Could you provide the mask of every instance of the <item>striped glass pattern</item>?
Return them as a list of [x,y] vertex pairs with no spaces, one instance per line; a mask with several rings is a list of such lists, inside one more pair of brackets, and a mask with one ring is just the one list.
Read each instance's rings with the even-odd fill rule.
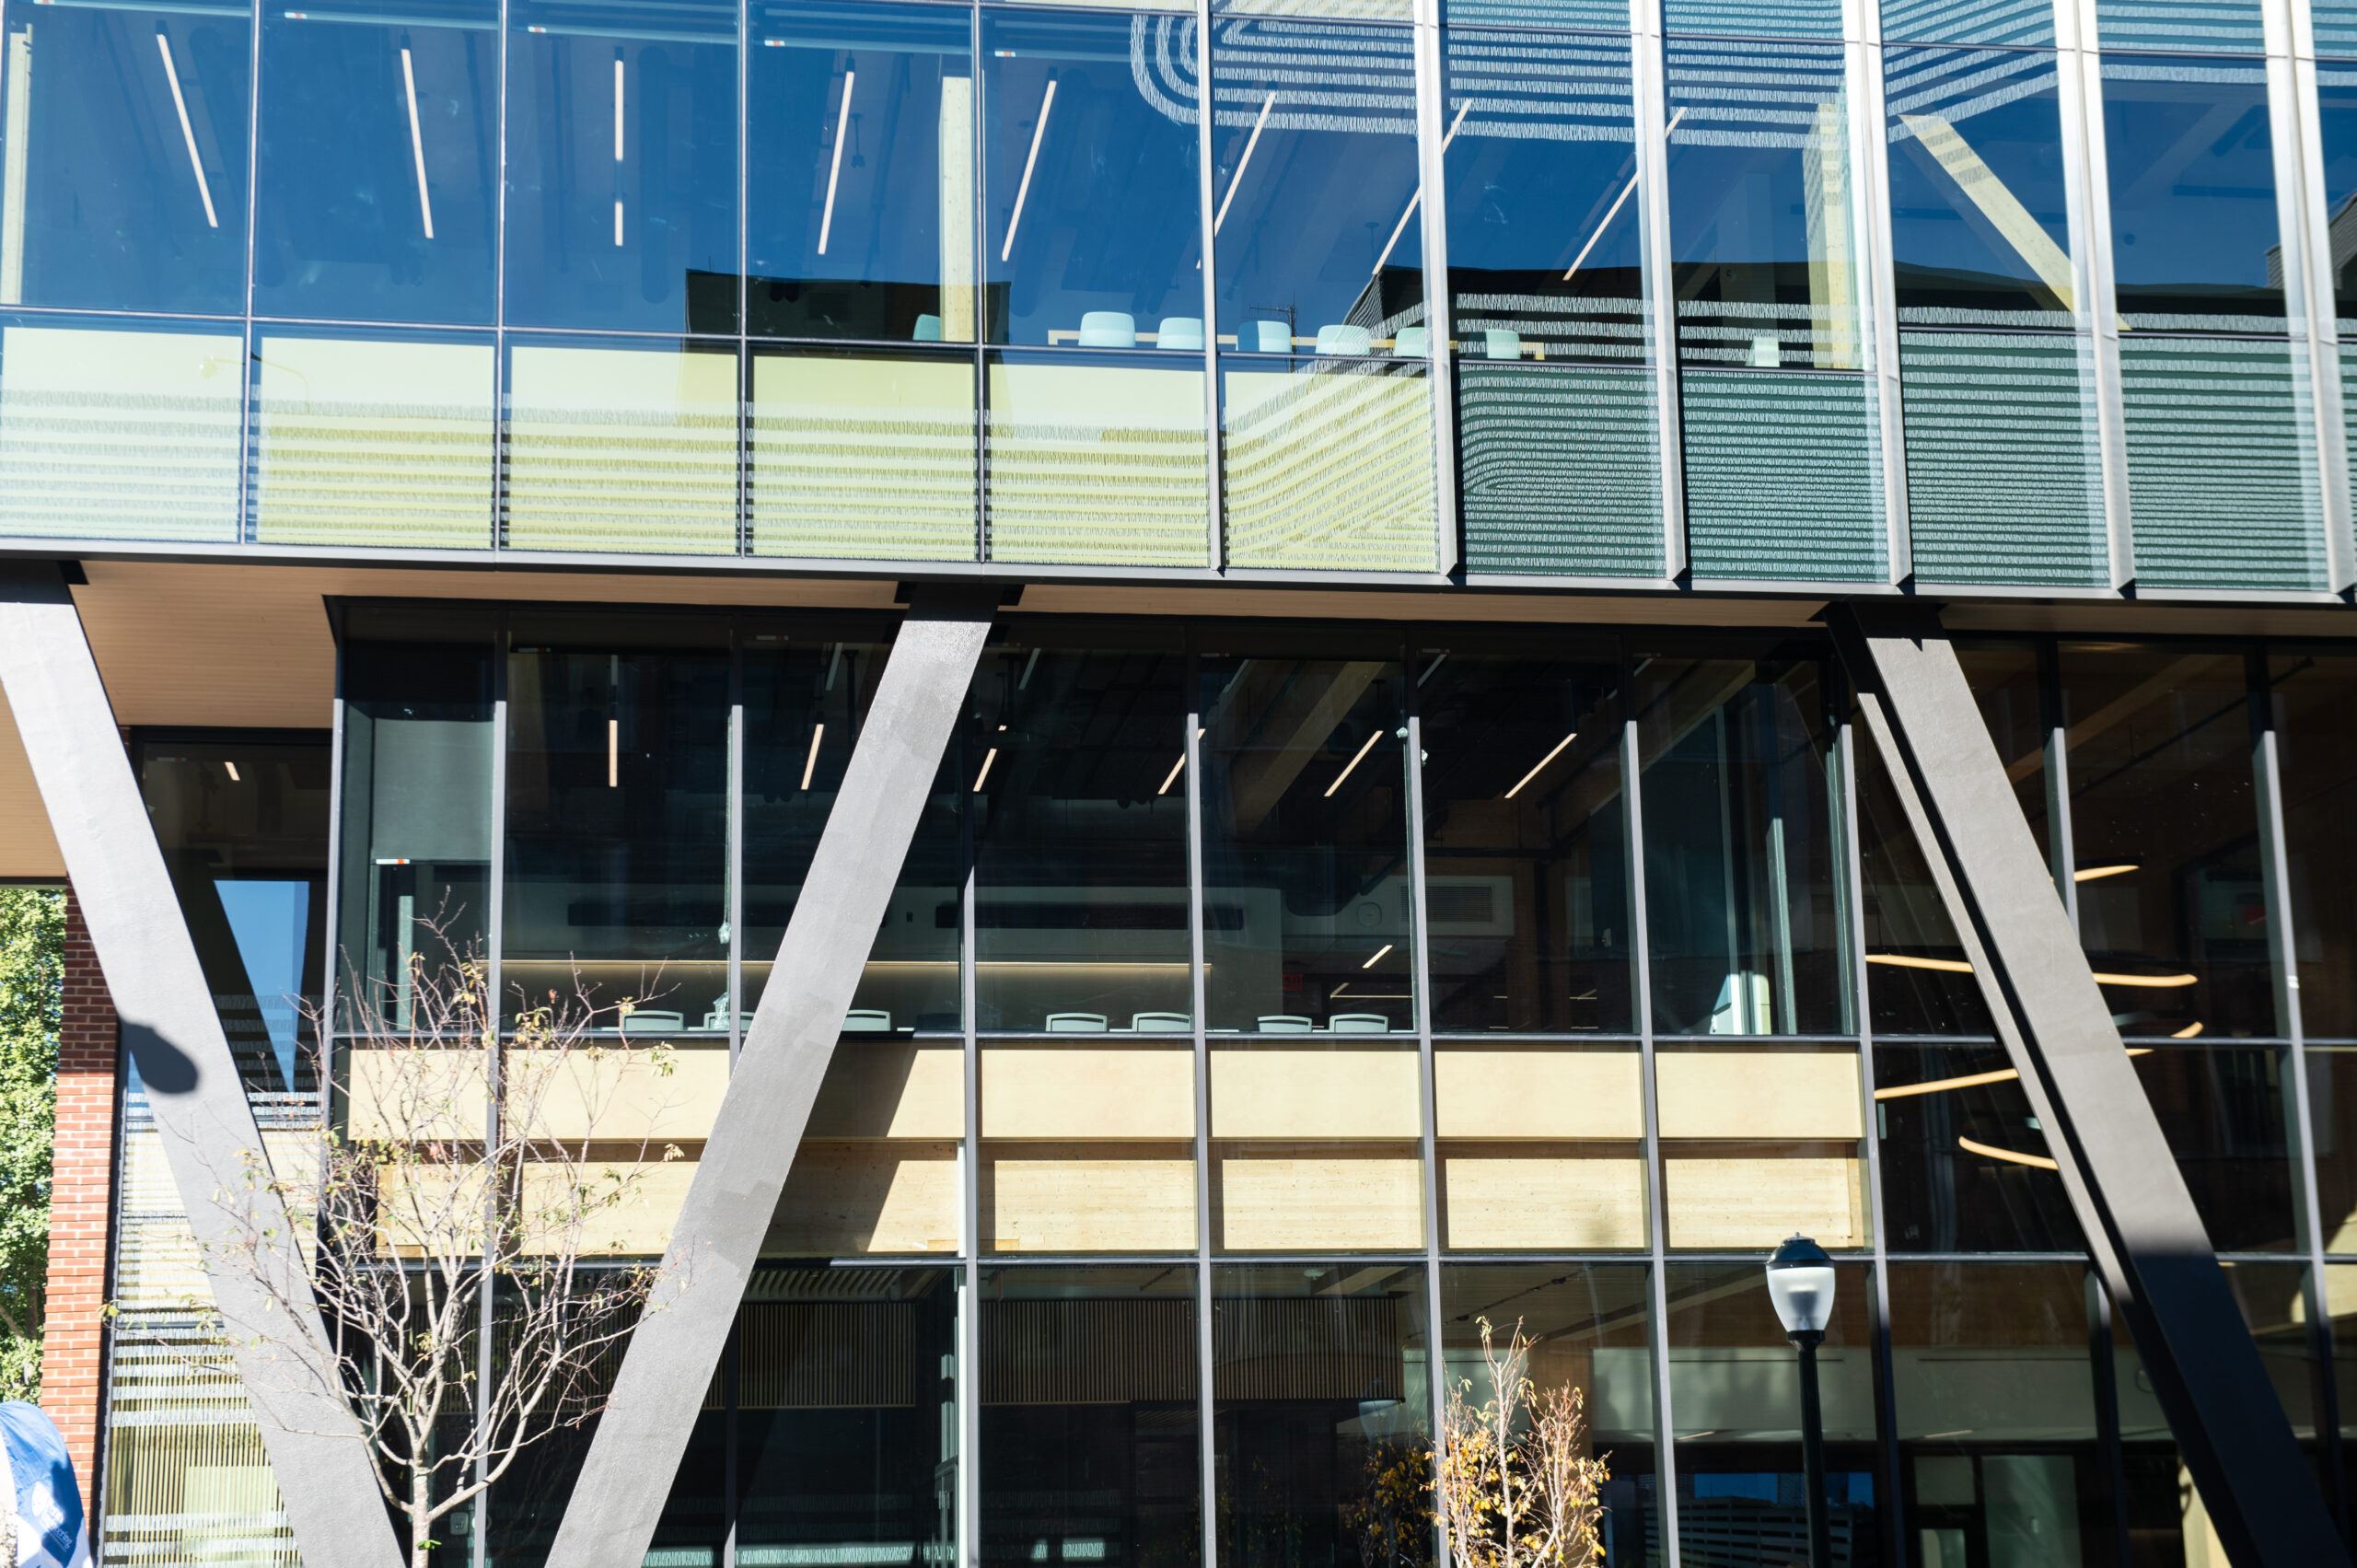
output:
[[1104,360],[1008,354],[993,356],[987,374],[986,478],[989,559],[1004,562],[1202,566],[1210,553],[1208,463],[1204,377],[1200,366],[1147,356]]
[[1923,583],[2103,586],[2108,571],[2090,343],[2084,339],[1995,333],[1908,332],[1901,336],[1908,504],[1914,574]]
[[1437,569],[1435,469],[1429,382],[1417,366],[1360,363],[1306,364],[1295,372],[1227,369],[1223,372],[1225,494],[1227,560],[1237,567],[1306,570],[1431,572]]
[[2314,51],[2319,58],[2357,58],[2357,5],[2329,4],[2311,4]]
[[2221,53],[2260,53],[2264,47],[2261,10],[2256,0],[2099,0],[2097,10],[2100,45],[2105,50],[2142,50]]
[[2304,344],[2246,341],[2130,340],[2121,343],[2126,444],[2137,581],[2148,586],[2315,590],[2327,587],[2319,493]]
[[1608,0],[1463,0],[1446,6],[1446,17],[1453,24],[1542,29],[1562,29],[1601,31],[1625,30],[1631,22],[1629,6]]
[[1863,377],[1822,373],[1689,369],[1684,377],[1683,401],[1689,535],[1694,577],[1880,581],[1888,571],[1878,462],[1878,415],[1873,386]]
[[748,414],[748,526],[752,553],[831,558],[971,561],[977,552],[975,370],[970,353],[931,355],[756,351],[751,363],[751,398]]
[[2026,47],[2049,46],[2054,42],[2053,10],[2050,0],[1968,0],[1962,4],[1948,4],[1939,0],[1885,0],[1881,9],[1882,31],[1887,41],[2003,45]]
[[1842,35],[1840,0],[1665,0],[1662,17],[1665,29],[1672,32],[1794,38],[1840,39]]
[[1659,456],[1654,377],[1647,373],[1585,366],[1493,365],[1469,359],[1458,364],[1458,432],[1461,458],[1461,503],[1469,568],[1479,572],[1659,575],[1664,569]]

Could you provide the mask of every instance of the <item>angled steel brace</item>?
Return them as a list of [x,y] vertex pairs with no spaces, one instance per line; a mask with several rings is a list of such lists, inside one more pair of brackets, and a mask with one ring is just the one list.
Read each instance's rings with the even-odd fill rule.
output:
[[2350,1562],[2087,962],[1946,636],[1927,614],[1838,604],[1826,616],[1876,744],[2000,1034],[2042,1127],[2097,1268],[2126,1318],[2186,1464],[2231,1561],[2241,1568],[2310,1568]]
[[551,1551],[551,1568],[640,1568],[784,1187],[987,636],[997,591],[988,600],[918,598],[898,635],[679,1215],[653,1294],[631,1342]]
[[[279,1195],[249,1177],[248,1158],[261,1158],[264,1147],[71,595],[53,565],[24,563],[0,572],[0,677],[159,1132],[307,1568],[399,1568],[403,1560],[376,1481],[368,1443],[350,1408]],[[274,1251],[251,1246],[254,1235],[279,1238]]]

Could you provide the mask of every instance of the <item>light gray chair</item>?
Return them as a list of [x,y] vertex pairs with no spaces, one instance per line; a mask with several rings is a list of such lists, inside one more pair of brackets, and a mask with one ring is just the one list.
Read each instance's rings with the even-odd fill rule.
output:
[[1391,1027],[1389,1018],[1384,1015],[1346,1013],[1331,1015],[1329,1021],[1329,1033],[1388,1033]]
[[1164,1012],[1135,1013],[1131,1019],[1131,1028],[1137,1033],[1187,1033],[1191,1031],[1191,1018],[1190,1015]]
[[1521,356],[1521,341],[1517,332],[1510,330],[1487,329],[1484,334],[1486,357],[1492,360],[1518,360]]
[[1293,349],[1291,328],[1286,322],[1263,320],[1245,323],[1240,338],[1240,346],[1261,353],[1290,354]]
[[1046,1031],[1052,1033],[1109,1033],[1109,1022],[1106,1016],[1090,1013],[1056,1013],[1048,1015],[1046,1021]]
[[917,319],[912,334],[912,342],[943,342],[943,319],[936,314],[921,314]]
[[1418,326],[1399,329],[1395,336],[1393,351],[1394,357],[1408,357],[1423,358],[1429,356],[1430,331],[1428,327]]
[[870,1009],[853,1009],[847,1012],[842,1028],[845,1033],[891,1032],[893,1028],[892,1016],[888,1011]]
[[1307,1016],[1285,1015],[1260,1016],[1257,1021],[1259,1032],[1266,1034],[1306,1034],[1314,1031],[1314,1021]]
[[621,1032],[627,1035],[648,1034],[681,1031],[685,1026],[684,1015],[678,1011],[637,1009],[622,1020]]
[[1079,333],[1079,345],[1087,348],[1128,348],[1137,346],[1135,318],[1127,312],[1105,311],[1090,311],[1083,315]]
[[1160,319],[1156,334],[1157,345],[1161,349],[1201,351],[1204,345],[1203,323],[1201,318],[1170,317]]
[[1371,352],[1371,332],[1366,327],[1345,324],[1329,324],[1319,327],[1317,336],[1315,352],[1321,355],[1365,355]]

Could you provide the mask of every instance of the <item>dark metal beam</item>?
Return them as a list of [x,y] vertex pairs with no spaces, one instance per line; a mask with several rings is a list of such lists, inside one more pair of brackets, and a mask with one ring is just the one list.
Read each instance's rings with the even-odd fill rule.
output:
[[132,771],[74,601],[54,564],[27,562],[0,570],[0,678],[155,1120],[306,1568],[397,1568],[402,1560],[374,1473],[368,1442],[348,1404],[279,1195],[247,1168],[265,1148]]
[[2240,1568],[2310,1568],[2350,1562],[2153,1111],[1945,633],[1924,613],[1837,604],[1826,613],[1862,708],[1998,1029],[2046,1135],[2096,1266],[2120,1309],[2219,1539]]
[[647,1308],[633,1337],[551,1551],[552,1568],[640,1568],[789,1173],[807,1122],[981,656],[997,595],[925,598],[921,589],[899,633],[699,1163]]

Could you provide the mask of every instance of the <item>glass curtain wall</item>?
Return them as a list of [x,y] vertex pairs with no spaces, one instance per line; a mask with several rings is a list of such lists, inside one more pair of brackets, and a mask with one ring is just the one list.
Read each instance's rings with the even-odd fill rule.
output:
[[[994,1561],[1189,1561],[1200,1551],[1338,1563],[1401,1561],[1389,1504],[1457,1387],[1483,1398],[1479,1323],[1530,1335],[1535,1379],[1579,1391],[1612,1503],[1610,1561],[1635,1562],[1676,1530],[1690,1553],[1775,1563],[1800,1519],[1789,1359],[1758,1283],[1763,1250],[1799,1229],[1838,1250],[1844,1307],[1829,1397],[1845,1561],[1961,1561],[2050,1529],[2088,1562],[2159,1521],[2179,1470],[2108,1313],[2090,1295],[2062,1185],[1827,649],[1812,639],[1066,619],[1011,613],[993,631],[796,1157],[731,1355],[677,1487],[661,1550],[714,1568],[733,1519],[739,1561],[937,1562],[965,1518]],[[343,803],[335,931],[303,938],[338,944],[346,985],[394,985],[429,908],[468,936],[494,894],[503,981],[543,990],[558,973],[642,1001],[617,1048],[669,1044],[724,1081],[890,653],[889,616],[351,606],[343,614]],[[2352,1244],[2347,1030],[2329,979],[2346,957],[2329,869],[2343,854],[2345,660],[2299,645],[1970,644],[1965,663],[2189,1183],[2291,1391],[2314,1375],[2301,1271]],[[503,1556],[541,1552],[578,1450],[551,1448],[491,1509]],[[1953,1367],[1996,1357],[2046,1390],[2029,1418],[1985,1423]],[[150,773],[251,778],[256,741],[155,739]],[[1878,1388],[1866,1304],[1887,1290],[1893,1386]],[[2311,1146],[2326,1213],[2303,1231],[2291,1195]],[[2294,960],[2318,978],[2305,1034],[2276,970]],[[2284,1121],[2304,1063],[2318,1121],[2306,1136]],[[1674,1496],[1655,1480],[1662,1441],[1680,1450]],[[2339,1437],[2310,1415],[2320,1465]]]

